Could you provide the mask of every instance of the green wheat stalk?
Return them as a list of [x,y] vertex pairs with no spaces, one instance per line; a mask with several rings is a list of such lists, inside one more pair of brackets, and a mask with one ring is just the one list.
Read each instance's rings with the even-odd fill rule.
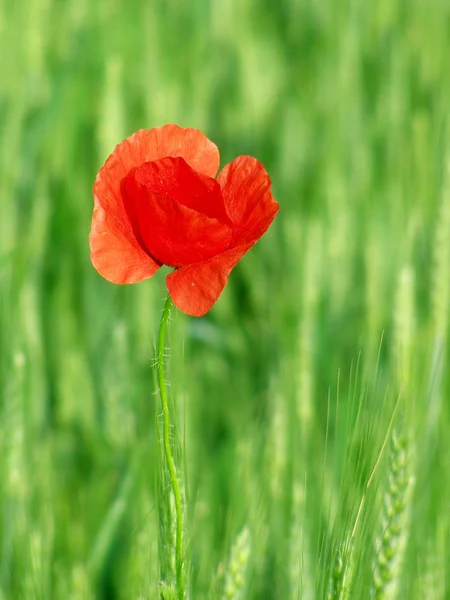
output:
[[346,540],[338,545],[332,570],[330,580],[329,591],[327,596],[327,600],[345,600],[348,598],[349,590],[349,568],[351,560],[351,548],[349,542]]
[[409,532],[408,514],[410,491],[412,481],[409,470],[408,455],[408,446],[406,436],[397,429],[392,431],[388,478],[380,526],[380,534],[377,541],[376,554],[374,562],[371,596],[377,600],[388,600],[396,597],[398,589],[402,563]]
[[247,581],[247,570],[251,548],[251,537],[248,529],[246,526],[238,536],[231,550],[230,557],[225,575],[224,593],[221,600],[239,600],[243,599]]
[[177,440],[171,437],[171,412],[165,376],[165,340],[172,304],[170,296],[168,295],[163,309],[158,336],[156,371],[162,410],[162,431],[158,426],[157,431],[162,434],[162,443],[164,463],[160,462],[162,466],[161,481],[163,488],[161,492],[161,545],[162,559],[161,563],[162,579],[160,585],[161,600],[171,600],[175,598],[179,600],[185,600],[187,596],[185,544],[184,539],[184,519],[185,503],[183,482],[175,461],[176,446]]

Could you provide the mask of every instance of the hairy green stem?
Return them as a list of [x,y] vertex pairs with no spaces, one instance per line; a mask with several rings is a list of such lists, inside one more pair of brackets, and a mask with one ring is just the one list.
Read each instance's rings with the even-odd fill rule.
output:
[[175,550],[176,560],[176,581],[178,600],[185,600],[186,594],[184,572],[183,539],[183,509],[180,485],[174,460],[172,450],[172,446],[170,438],[170,415],[164,370],[165,362],[165,339],[172,303],[170,296],[168,294],[164,307],[159,327],[157,351],[157,373],[163,417],[163,440],[164,452],[170,479],[171,486],[174,498],[176,518],[176,546]]

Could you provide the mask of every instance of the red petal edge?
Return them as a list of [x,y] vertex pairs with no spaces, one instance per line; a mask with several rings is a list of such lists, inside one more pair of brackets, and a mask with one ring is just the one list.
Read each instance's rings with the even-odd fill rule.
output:
[[186,266],[176,270],[167,276],[166,281],[169,293],[175,305],[183,312],[191,316],[200,317],[209,311],[220,296],[227,282],[231,271],[248,250],[252,247],[254,243],[250,243],[235,247],[205,261]]
[[122,228],[120,220],[109,217],[101,207],[95,206],[94,211],[90,236],[91,260],[98,273],[112,283],[121,284],[137,283],[153,276],[160,267],[137,243],[134,237],[130,238],[126,225]]
[[184,312],[192,316],[202,316],[211,309],[220,296],[228,280],[230,272],[244,255],[268,229],[279,209],[278,203],[273,199],[270,179],[263,165],[253,157],[241,155],[224,168],[218,176],[226,209],[232,222],[235,234],[234,247],[210,259],[178,269],[167,276],[166,281],[170,295],[175,305]]
[[268,229],[279,209],[278,203],[274,200],[271,190],[271,180],[264,167],[258,160],[250,156],[240,156],[224,167],[217,178],[221,188],[226,210],[232,222],[235,233],[235,244],[253,242],[259,239]]
[[144,252],[136,238],[124,209],[120,189],[121,181],[133,167],[139,166],[144,162],[154,160],[168,156],[181,157],[194,169],[208,176],[215,177],[220,161],[218,148],[198,130],[170,124],[162,127],[137,132],[118,145],[99,172],[94,187],[94,211],[90,236],[91,258],[94,266],[101,275],[113,283],[135,283],[152,276],[160,266]]

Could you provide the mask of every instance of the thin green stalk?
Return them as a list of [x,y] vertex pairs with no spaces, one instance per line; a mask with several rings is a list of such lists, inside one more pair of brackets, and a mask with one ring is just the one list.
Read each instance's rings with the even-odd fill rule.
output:
[[171,486],[174,498],[176,518],[176,581],[178,600],[184,600],[186,596],[185,591],[183,547],[183,510],[180,485],[173,456],[170,438],[170,415],[164,370],[165,338],[172,302],[168,294],[164,307],[160,324],[158,336],[157,357],[157,373],[163,417],[163,441],[164,451],[170,478]]

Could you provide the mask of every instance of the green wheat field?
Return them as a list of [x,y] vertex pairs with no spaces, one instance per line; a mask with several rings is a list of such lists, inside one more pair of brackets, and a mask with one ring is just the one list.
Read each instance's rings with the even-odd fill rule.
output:
[[269,231],[235,269],[220,301],[200,320],[174,310],[167,351],[170,394],[177,413],[178,465],[185,482],[186,558],[191,600],[450,599],[450,377],[449,373],[450,259],[450,5],[447,0],[329,0],[137,0],[98,2],[83,0],[0,0],[0,600],[172,600],[173,546],[170,527],[161,531],[160,514],[170,512],[170,495],[157,472],[160,437],[158,398],[154,369],[158,326],[164,301],[166,269],[139,285],[115,286],[102,279],[90,264],[88,237],[93,206],[92,185],[98,170],[115,145],[136,130],[170,123],[199,128],[219,146],[223,166],[239,154],[253,154],[267,167],[281,211]]

